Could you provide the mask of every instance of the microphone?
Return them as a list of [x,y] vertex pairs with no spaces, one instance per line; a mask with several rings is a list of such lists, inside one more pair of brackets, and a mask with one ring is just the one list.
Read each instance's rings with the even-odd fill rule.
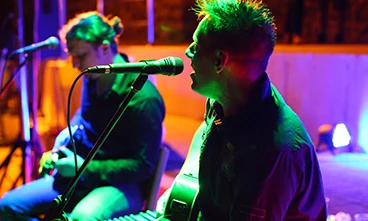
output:
[[161,74],[169,76],[179,75],[183,70],[183,62],[181,58],[175,57],[167,57],[157,60],[150,60],[138,62],[114,64],[102,65],[95,66],[93,67],[87,68],[86,73],[101,73],[105,74],[116,73],[124,73],[122,74],[130,73],[134,73],[157,74]]
[[18,54],[32,52],[39,49],[48,48],[55,48],[59,45],[59,41],[57,37],[52,36],[47,39],[38,43],[35,43],[31,45],[18,49],[12,52],[8,57],[9,58],[13,56]]

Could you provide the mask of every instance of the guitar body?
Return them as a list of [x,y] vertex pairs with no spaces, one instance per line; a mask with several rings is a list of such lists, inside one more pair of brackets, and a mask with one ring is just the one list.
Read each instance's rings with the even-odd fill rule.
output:
[[198,179],[191,174],[179,174],[176,178],[174,182],[166,205],[164,217],[170,220],[175,221],[196,221],[198,217],[199,210],[196,198],[198,193]]
[[195,221],[199,220],[198,216],[200,211],[199,212],[199,208],[197,198],[199,187],[198,177],[200,149],[203,141],[202,139],[204,130],[205,130],[206,126],[204,121],[197,130],[192,140],[188,155],[184,164],[180,172],[175,179],[172,185],[171,190],[164,206],[163,212],[163,216],[155,221]]

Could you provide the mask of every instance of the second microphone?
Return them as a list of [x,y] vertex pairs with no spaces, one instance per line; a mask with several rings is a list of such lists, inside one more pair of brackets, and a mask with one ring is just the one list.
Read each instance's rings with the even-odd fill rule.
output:
[[88,73],[100,73],[104,74],[115,73],[124,73],[122,74],[131,73],[157,74],[161,74],[169,76],[173,76],[182,73],[184,67],[182,59],[177,57],[167,57],[158,60],[126,63],[116,64],[100,65],[88,68],[85,72]]

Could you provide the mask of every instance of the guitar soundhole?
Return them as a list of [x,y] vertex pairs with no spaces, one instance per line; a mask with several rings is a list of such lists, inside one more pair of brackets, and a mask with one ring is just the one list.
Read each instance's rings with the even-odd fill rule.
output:
[[176,200],[173,200],[172,205],[172,209],[177,211],[178,212],[182,213],[186,213],[186,212],[188,209],[188,205],[184,202]]

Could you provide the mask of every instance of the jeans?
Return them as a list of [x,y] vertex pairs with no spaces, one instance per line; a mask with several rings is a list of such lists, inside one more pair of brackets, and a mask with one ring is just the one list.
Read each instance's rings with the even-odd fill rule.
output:
[[[72,220],[81,221],[94,221],[107,219],[133,213],[138,213],[143,208],[143,202],[139,185],[133,184],[125,184],[117,186],[104,186],[89,190],[78,185],[73,195],[64,210],[65,212],[69,212]],[[54,177],[47,178],[41,178],[30,183],[19,187],[8,192],[0,200],[0,221],[14,220],[21,221],[35,221],[39,215],[47,213],[54,199],[63,192],[69,182],[56,182]]]

